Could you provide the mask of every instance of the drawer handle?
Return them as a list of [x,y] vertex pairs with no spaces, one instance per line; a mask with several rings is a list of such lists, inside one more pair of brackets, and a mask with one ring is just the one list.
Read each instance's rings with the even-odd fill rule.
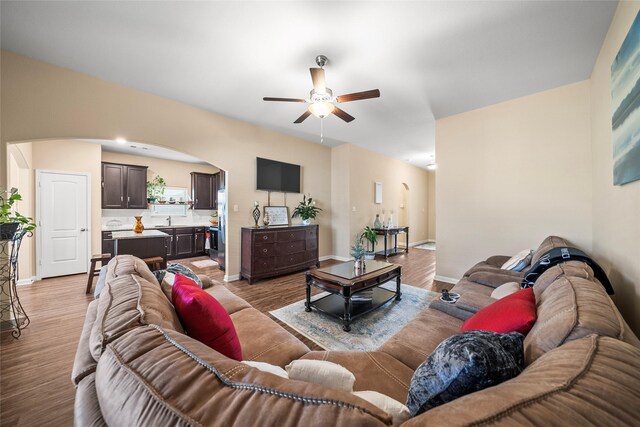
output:
[[267,234],[266,236],[265,234],[263,237],[263,240],[267,240],[268,238]]
[[267,253],[269,251],[266,249],[267,248],[263,249],[263,253]]
[[290,248],[294,248],[294,247],[293,243],[291,246],[290,244]]
[[290,237],[293,238],[294,236],[293,232],[292,234],[291,232]]
[[292,256],[290,259],[290,262],[293,262],[294,258]]

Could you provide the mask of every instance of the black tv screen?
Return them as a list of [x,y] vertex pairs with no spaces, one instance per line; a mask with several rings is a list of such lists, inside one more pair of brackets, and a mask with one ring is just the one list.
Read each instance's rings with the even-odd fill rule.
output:
[[272,191],[292,193],[300,193],[300,166],[292,164],[261,158],[257,158],[257,179],[256,186],[257,190]]

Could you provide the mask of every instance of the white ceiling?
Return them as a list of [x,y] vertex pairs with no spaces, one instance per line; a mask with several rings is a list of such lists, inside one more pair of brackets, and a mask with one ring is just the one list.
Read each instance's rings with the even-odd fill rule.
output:
[[103,151],[130,155],[143,157],[147,157],[199,164],[210,164],[198,158],[179,152],[159,146],[122,140],[79,139],[79,141],[101,145]]
[[618,2],[607,1],[572,1],[346,2],[319,1],[311,2],[21,2],[1,1],[1,46],[14,52],[313,141],[319,142],[320,120],[312,116],[300,125],[291,123],[304,111],[304,104],[263,102],[262,96],[305,98],[312,87],[308,70],[317,54],[327,54],[326,78],[335,95],[376,88],[381,90],[381,98],[340,105],[357,120],[347,124],[332,115],[324,120],[324,143],[333,146],[347,141],[424,167],[435,152],[434,120],[588,78]]

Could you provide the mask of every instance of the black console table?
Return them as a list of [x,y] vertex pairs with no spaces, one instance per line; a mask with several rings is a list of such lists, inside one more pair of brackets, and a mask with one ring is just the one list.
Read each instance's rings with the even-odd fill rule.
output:
[[[384,250],[376,252],[376,255],[382,256],[386,259],[390,256],[397,255],[401,253],[408,253],[409,249],[409,226],[399,226],[401,227],[378,228],[374,228],[377,235],[384,235]],[[406,244],[404,249],[398,250],[398,235],[403,233],[406,237]],[[389,236],[393,236],[394,240],[393,248],[389,248]]]

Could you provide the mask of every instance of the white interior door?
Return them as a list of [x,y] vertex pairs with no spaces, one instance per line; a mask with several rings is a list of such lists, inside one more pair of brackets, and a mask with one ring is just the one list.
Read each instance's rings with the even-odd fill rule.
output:
[[38,193],[37,202],[38,224],[37,233],[40,242],[38,259],[39,277],[43,278],[87,272],[89,257],[88,251],[89,243],[89,234],[88,225],[89,221],[88,176],[84,174],[64,173],[37,171],[37,187]]

